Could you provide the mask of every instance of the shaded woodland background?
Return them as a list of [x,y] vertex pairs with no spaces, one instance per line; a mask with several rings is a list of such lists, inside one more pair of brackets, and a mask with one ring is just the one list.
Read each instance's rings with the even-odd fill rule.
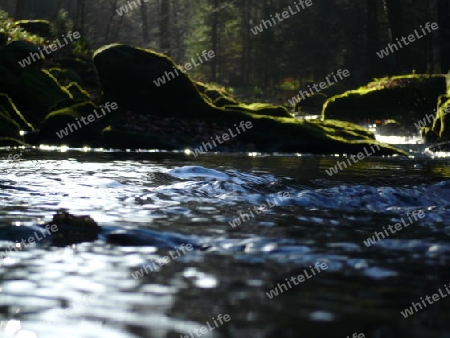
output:
[[[224,86],[253,88],[255,92],[273,90],[297,90],[309,83],[319,81],[332,72],[340,68],[350,70],[352,75],[344,85],[348,87],[356,87],[381,76],[414,73],[447,73],[450,69],[450,0],[336,0],[332,1],[314,0],[312,6],[255,36],[250,31],[255,25],[294,4],[294,0],[149,0],[121,17],[115,10],[131,1],[119,0],[0,0],[0,7],[16,19],[55,19],[61,8],[66,10],[76,29],[89,39],[92,50],[107,43],[118,42],[152,49],[169,54],[179,65],[186,62],[203,50],[215,50],[216,57],[206,64],[195,69],[191,75],[199,80],[218,83]],[[439,30],[415,42],[384,59],[379,58],[375,53],[397,38],[407,36],[427,22],[438,22]]]

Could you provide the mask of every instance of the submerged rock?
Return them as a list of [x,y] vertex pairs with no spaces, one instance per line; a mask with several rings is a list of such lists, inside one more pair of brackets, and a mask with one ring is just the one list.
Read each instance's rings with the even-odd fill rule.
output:
[[96,240],[101,231],[101,227],[89,216],[75,216],[65,212],[60,212],[53,216],[52,222],[44,224],[43,227],[47,225],[57,225],[57,231],[53,235],[52,245],[57,246],[65,246],[85,242],[91,242]]

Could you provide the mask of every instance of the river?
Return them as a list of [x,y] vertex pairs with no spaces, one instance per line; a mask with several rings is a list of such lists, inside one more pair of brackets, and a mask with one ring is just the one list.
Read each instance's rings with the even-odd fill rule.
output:
[[[49,222],[55,213],[64,210],[74,215],[89,215],[103,228],[96,241],[61,247],[50,246],[48,241],[42,240],[8,254],[0,263],[0,336],[26,338],[93,337],[97,338],[134,337],[164,338],[173,337],[292,338],[361,337],[450,337],[449,299],[441,299],[405,317],[401,312],[431,295],[450,283],[449,263],[450,255],[450,173],[448,155],[431,157],[420,144],[402,144],[403,148],[411,151],[411,157],[368,157],[330,177],[325,171],[344,157],[300,154],[266,154],[256,153],[208,154],[195,158],[182,152],[136,152],[57,148],[24,149],[19,161],[13,165],[5,159],[18,150],[0,150],[0,234],[0,249],[8,248],[11,231]],[[392,225],[409,219],[408,225],[367,246],[364,241]]]

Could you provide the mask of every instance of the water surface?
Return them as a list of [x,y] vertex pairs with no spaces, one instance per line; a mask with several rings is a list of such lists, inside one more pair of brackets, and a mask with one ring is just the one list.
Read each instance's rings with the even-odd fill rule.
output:
[[[11,252],[0,263],[0,328],[4,337],[147,337],[158,338],[187,336],[198,337],[193,331],[209,323],[211,328],[201,337],[296,337],[347,337],[357,332],[369,337],[450,337],[450,300],[443,299],[405,319],[400,312],[449,283],[450,233],[449,211],[450,193],[448,159],[424,156],[420,146],[404,145],[405,149],[413,148],[412,157],[369,157],[330,177],[324,171],[345,157],[290,154],[210,154],[195,158],[182,153],[164,152],[117,152],[69,150],[23,150],[22,161],[13,166],[4,159],[18,150],[1,149],[0,199],[0,247],[6,249],[11,243],[7,238],[21,238],[24,229],[50,221],[56,212],[65,210],[75,215],[90,215],[103,229],[98,241],[60,248],[52,247],[44,240],[16,252]],[[413,212],[423,211],[425,217],[369,247],[362,242]],[[327,264],[327,269],[270,299],[266,293],[293,276],[298,276],[318,262]],[[183,244],[194,247],[165,264],[136,278],[136,271],[173,253]],[[255,216],[240,218],[241,224],[231,227],[230,222],[251,210]],[[231,317],[228,322],[218,323],[219,314]],[[270,206],[263,211],[257,208],[270,202]]]

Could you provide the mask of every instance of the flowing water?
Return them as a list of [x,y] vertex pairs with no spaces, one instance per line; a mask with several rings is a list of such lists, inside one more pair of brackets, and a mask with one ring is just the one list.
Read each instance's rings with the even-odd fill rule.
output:
[[[5,159],[17,150],[0,150],[0,244],[3,251],[41,224],[50,221],[55,213],[64,209],[74,215],[90,215],[103,229],[97,241],[56,248],[45,238],[18,250],[11,250],[0,262],[0,336],[21,338],[86,337],[188,337],[279,338],[352,337],[355,333],[370,337],[450,337],[450,298],[441,299],[405,318],[400,312],[441,289],[450,282],[449,262],[450,256],[450,171],[447,157],[429,157],[419,145],[407,144],[403,148],[414,150],[411,157],[369,157],[332,176],[324,171],[345,157],[291,154],[209,154],[196,158],[181,152],[109,152],[98,150],[55,149],[23,150],[20,161],[13,163]],[[410,225],[367,247],[362,241],[402,220]],[[300,282],[286,284],[292,276],[307,276]]]

